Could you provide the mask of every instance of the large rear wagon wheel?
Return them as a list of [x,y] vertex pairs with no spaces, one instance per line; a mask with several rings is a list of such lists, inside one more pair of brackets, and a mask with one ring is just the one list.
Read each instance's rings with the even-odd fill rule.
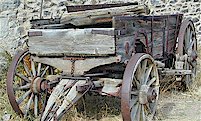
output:
[[177,54],[181,55],[179,56],[187,55],[187,61],[184,61],[184,69],[187,70],[191,70],[192,72],[192,74],[190,75],[186,75],[182,78],[182,82],[184,82],[186,86],[187,87],[191,87],[192,84],[195,76],[196,75],[197,65],[197,42],[195,28],[193,22],[190,20],[188,19],[183,21],[181,26],[180,29],[178,39],[178,45]]
[[39,116],[42,112],[44,106],[47,99],[47,92],[46,90],[48,83],[45,79],[46,75],[53,74],[53,67],[40,63],[34,62],[28,50],[23,50],[25,51],[20,52],[14,56],[8,71],[6,85],[7,83],[7,92],[10,103],[13,109],[16,113],[21,115],[25,117],[29,115],[30,114],[34,114],[34,118],[35,117]]
[[141,53],[137,53],[132,57],[128,63],[124,73],[122,86],[121,95],[121,110],[123,118],[124,121],[148,121],[152,120],[156,111],[157,104],[159,93],[159,78],[157,68],[154,62],[154,59],[148,54]]

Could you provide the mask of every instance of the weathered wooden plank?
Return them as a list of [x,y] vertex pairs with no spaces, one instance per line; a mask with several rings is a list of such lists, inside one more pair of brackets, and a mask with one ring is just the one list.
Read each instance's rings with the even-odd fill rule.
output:
[[[95,57],[87,58],[84,60],[76,60],[75,63],[75,68],[74,73],[75,77],[77,75],[82,75],[87,71],[88,71],[93,68],[96,67],[100,66],[101,65],[109,64],[117,62],[118,57],[114,56],[110,56],[108,57],[101,57],[97,58]],[[72,63],[71,60],[64,60],[64,58],[52,58],[44,57],[40,57],[34,56],[36,57],[31,57],[37,62],[42,62],[40,63],[51,65],[51,66],[63,71],[63,73],[67,74],[71,74]]]
[[67,7],[67,11],[70,12],[75,12],[89,10],[98,9],[102,9],[114,7],[128,6],[131,5],[138,5],[138,2],[131,2],[133,3],[127,2],[129,3],[124,3],[110,4],[102,4],[88,5],[75,5],[71,6],[73,5],[67,6],[65,7]]
[[103,9],[90,10],[77,12],[69,13],[64,14],[61,19],[61,23],[64,24],[72,24],[76,26],[86,25],[90,25],[99,23],[110,22],[112,21],[112,17],[114,16],[123,15],[133,15],[137,14],[146,13],[147,9],[144,5],[130,5],[132,6],[127,6],[111,8]]
[[[116,43],[117,54],[119,54],[126,58],[124,55],[125,55],[125,48],[121,48],[125,46],[125,41],[129,42],[131,48],[132,47],[134,46],[132,42],[136,36],[139,41],[141,41],[146,47],[146,41],[144,36],[141,37],[140,33],[147,35],[149,49],[148,49],[154,58],[155,59],[159,59],[163,58],[165,52],[167,54],[174,53],[175,45],[176,40],[179,26],[181,22],[180,18],[179,20],[176,19],[183,16],[179,15],[175,15],[155,16],[118,16],[113,18],[113,26],[118,32]],[[128,40],[133,40],[131,41]]]
[[72,56],[81,55],[100,56],[112,54],[115,54],[115,47],[114,32],[114,28],[89,28],[85,29],[38,29],[30,30],[28,35],[32,35],[29,39],[28,43],[30,52],[33,54],[44,56],[48,56],[74,55]]

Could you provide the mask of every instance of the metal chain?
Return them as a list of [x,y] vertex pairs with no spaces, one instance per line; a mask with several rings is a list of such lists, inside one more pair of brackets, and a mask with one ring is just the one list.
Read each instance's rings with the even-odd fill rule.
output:
[[75,65],[75,60],[71,60],[72,64],[71,69],[71,76],[74,77]]

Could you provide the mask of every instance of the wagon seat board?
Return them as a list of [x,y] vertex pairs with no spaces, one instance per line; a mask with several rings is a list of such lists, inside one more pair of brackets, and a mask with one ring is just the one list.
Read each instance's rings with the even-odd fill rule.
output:
[[37,55],[38,56],[101,56],[114,55],[115,53],[115,43],[114,32],[114,28],[86,28],[84,29],[33,29],[29,30],[29,42],[28,40],[29,51],[33,54]]

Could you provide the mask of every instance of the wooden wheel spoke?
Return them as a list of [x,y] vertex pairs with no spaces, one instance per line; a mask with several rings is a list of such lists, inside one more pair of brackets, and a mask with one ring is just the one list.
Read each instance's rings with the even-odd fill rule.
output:
[[44,107],[45,105],[45,101],[42,96],[44,95],[40,94],[39,93],[38,100],[40,104],[39,107],[41,106]]
[[137,121],[140,121],[141,115],[141,109],[142,105],[140,103],[139,105],[136,117],[137,119]]
[[147,114],[151,114],[152,112],[152,111],[150,107],[148,102],[146,105],[145,103],[145,109],[146,107]]
[[133,95],[137,96],[139,93],[139,91],[137,90],[133,90],[135,91],[131,91],[131,95]]
[[131,112],[131,119],[132,121],[136,121],[136,117],[138,109],[140,104],[138,103],[132,108],[130,114]]
[[141,108],[142,112],[142,117],[141,115],[142,121],[146,121],[145,108],[144,104],[143,106],[142,104],[142,110]]
[[187,28],[186,41],[186,45],[188,45],[188,43],[190,40],[190,36],[191,30],[190,32],[190,27]]
[[132,110],[133,107],[137,104],[138,100],[137,96],[136,98],[131,99],[130,102],[130,109]]
[[41,67],[41,63],[38,63],[37,74],[37,76],[40,76]]
[[193,40],[192,36],[193,38],[193,31],[190,31],[190,37],[188,38],[190,38],[189,42],[192,42]]
[[147,86],[150,87],[152,83],[153,84],[156,80],[156,77],[153,77],[149,82],[148,80]]
[[30,81],[28,78],[23,75],[16,72],[15,75],[25,81],[29,83]]
[[133,78],[134,79],[133,83],[134,81],[137,87],[138,90],[140,87],[140,82],[136,79],[135,74]]
[[144,84],[147,84],[147,82],[151,73],[151,72],[153,68],[153,64],[149,65],[149,66],[145,74],[144,80]]
[[46,73],[46,72],[49,68],[49,66],[47,66],[41,75],[42,78]]
[[192,51],[193,47],[193,46],[195,42],[194,40],[190,42],[187,48],[187,50],[191,49]]
[[35,75],[36,77],[36,75],[35,62],[34,64],[33,60],[31,60],[31,69],[34,77]]
[[22,103],[25,98],[31,94],[31,90],[28,91],[17,100],[18,105]]
[[28,83],[27,84],[22,86],[16,87],[14,89],[15,91],[19,90],[23,90],[30,89],[30,85],[32,84]]
[[32,76],[32,74],[29,69],[26,62],[24,60],[23,62],[24,68],[26,72],[28,75],[28,76]]
[[34,102],[34,114],[36,118],[38,115],[38,97],[39,96],[35,95]]
[[147,59],[146,59],[142,62],[141,75],[144,75],[146,70],[147,64]]
[[31,102],[32,104],[34,94],[32,92],[31,96],[28,101],[27,105],[25,106],[24,113],[26,117],[30,108]]
[[140,65],[139,65],[136,72],[136,79],[140,81],[141,79],[141,78],[142,72],[141,74],[142,70]]

